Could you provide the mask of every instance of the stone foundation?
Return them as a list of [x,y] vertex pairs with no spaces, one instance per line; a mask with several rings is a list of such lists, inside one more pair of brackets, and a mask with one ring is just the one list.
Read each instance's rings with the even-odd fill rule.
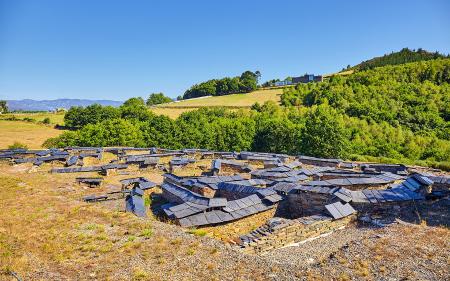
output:
[[289,210],[289,214],[291,218],[297,218],[326,212],[325,205],[337,202],[340,199],[334,198],[328,194],[308,192],[302,192],[300,193],[294,193],[288,194],[287,199],[287,209]]
[[347,225],[357,217],[355,215],[337,220],[332,220],[330,217],[318,215],[293,220],[291,220],[276,218],[277,221],[271,226],[271,222],[253,231],[248,235],[241,237],[242,241],[241,247],[244,252],[251,254],[255,254],[283,247],[291,244],[300,242],[334,231]]

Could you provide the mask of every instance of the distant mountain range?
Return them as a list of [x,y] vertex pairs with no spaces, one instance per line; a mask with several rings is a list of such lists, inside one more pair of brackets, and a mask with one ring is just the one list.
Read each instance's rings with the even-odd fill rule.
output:
[[98,100],[76,99],[67,99],[45,100],[39,100],[26,99],[22,100],[8,100],[7,104],[10,111],[20,110],[27,111],[47,111],[54,110],[58,108],[63,108],[68,109],[73,106],[88,106],[96,103],[105,106],[112,106],[116,107],[121,105],[123,102],[119,101],[107,100]]

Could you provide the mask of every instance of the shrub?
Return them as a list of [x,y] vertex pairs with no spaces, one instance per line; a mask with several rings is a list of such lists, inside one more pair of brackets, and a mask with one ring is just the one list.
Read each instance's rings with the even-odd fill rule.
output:
[[18,142],[14,142],[12,145],[8,146],[8,149],[28,149],[28,146],[22,143]]
[[50,124],[51,122],[50,118],[48,117],[47,117],[43,119],[42,123],[45,124]]
[[36,122],[36,120],[32,118],[26,117],[22,119],[24,120],[23,121],[32,123]]

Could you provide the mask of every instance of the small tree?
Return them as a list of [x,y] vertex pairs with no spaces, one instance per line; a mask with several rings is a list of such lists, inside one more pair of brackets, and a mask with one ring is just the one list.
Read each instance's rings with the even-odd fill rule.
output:
[[8,110],[7,102],[4,100],[0,100],[0,114],[6,113],[10,110]]
[[166,96],[161,92],[159,93],[152,93],[146,101],[146,105],[149,106],[166,103],[172,102],[172,99]]

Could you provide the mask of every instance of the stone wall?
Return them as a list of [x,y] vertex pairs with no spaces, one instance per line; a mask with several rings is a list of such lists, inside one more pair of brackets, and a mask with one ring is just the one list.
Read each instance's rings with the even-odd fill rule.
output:
[[196,186],[195,185],[192,187],[192,191],[203,196],[210,198],[214,198],[217,191],[207,186],[200,186],[202,187]]
[[323,193],[303,192],[299,193],[292,193],[288,194],[287,199],[288,208],[291,218],[297,218],[326,212],[325,205],[333,203],[339,200],[328,194]]
[[394,216],[398,215],[402,212],[409,211],[414,212],[416,201],[397,201],[395,202],[371,203],[363,203],[351,202],[352,207],[358,211],[358,215],[361,216],[373,214],[386,215],[390,215]]
[[[317,237],[323,234],[331,232],[345,226],[355,219],[355,215],[337,220],[333,220],[329,217],[323,216],[317,216],[307,217],[296,220],[284,220],[285,223],[271,228],[269,233],[268,231],[266,235],[262,235],[250,242],[242,245],[242,250],[247,253],[254,254],[263,252],[279,248],[295,243],[301,242],[308,239]],[[264,228],[258,231],[263,233],[265,232]],[[315,218],[310,220],[308,218],[319,217],[319,219]]]
[[241,173],[245,173],[246,171],[244,168],[236,165],[230,165],[225,163],[221,163],[221,168],[218,174],[219,175],[233,175]]

